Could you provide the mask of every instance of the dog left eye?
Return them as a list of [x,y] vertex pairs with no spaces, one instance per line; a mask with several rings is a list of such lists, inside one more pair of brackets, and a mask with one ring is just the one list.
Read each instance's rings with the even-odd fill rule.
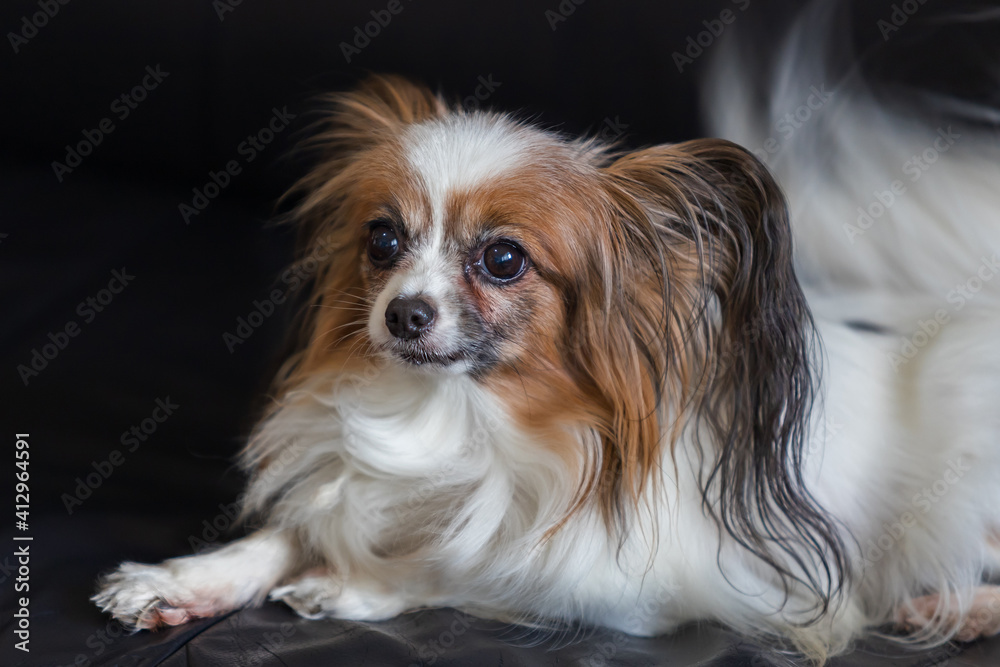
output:
[[506,242],[500,242],[490,245],[485,249],[482,260],[482,266],[486,273],[494,279],[502,281],[509,281],[518,277],[522,274],[526,264],[526,259],[522,250],[512,243]]
[[374,263],[378,265],[386,264],[394,258],[399,249],[399,240],[397,235],[391,227],[385,224],[380,223],[372,226],[370,233],[368,244],[368,252],[369,256]]

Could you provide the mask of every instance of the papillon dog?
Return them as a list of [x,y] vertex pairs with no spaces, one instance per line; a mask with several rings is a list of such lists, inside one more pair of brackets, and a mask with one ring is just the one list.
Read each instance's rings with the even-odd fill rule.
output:
[[[241,456],[250,478],[243,509],[258,529],[217,550],[146,565],[127,562],[101,580],[95,602],[127,626],[150,630],[275,599],[308,618],[380,620],[417,608],[453,606],[481,616],[550,627],[602,625],[636,635],[657,635],[694,620],[714,620],[748,635],[776,638],[819,662],[874,628],[892,628],[902,641],[968,640],[1000,631],[1000,594],[985,582],[1000,554],[1000,317],[996,302],[1000,232],[995,153],[967,127],[909,125],[849,80],[810,105],[808,81],[801,24],[786,45],[784,76],[763,111],[755,105],[753,83],[727,58],[717,67],[708,107],[722,139],[703,139],[626,151],[592,139],[573,139],[492,111],[466,110],[401,77],[373,76],[351,92],[335,95],[314,144],[321,158],[298,184],[294,219],[304,234],[303,256],[325,249],[303,323],[303,342],[276,378],[275,399]],[[772,120],[803,105],[814,115],[771,151]],[[905,181],[908,158],[937,156],[924,185]],[[904,315],[898,304],[929,297],[933,307]]]

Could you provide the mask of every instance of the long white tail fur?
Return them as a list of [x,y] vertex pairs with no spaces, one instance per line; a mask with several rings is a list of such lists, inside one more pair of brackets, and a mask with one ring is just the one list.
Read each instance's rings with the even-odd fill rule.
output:
[[[703,99],[711,133],[745,145],[767,163],[788,195],[795,235],[798,273],[820,314],[870,322],[905,333],[927,317],[942,310],[949,318],[967,307],[997,309],[1000,298],[1000,108],[996,104],[943,93],[872,82],[866,75],[870,61],[893,56],[894,42],[926,36],[926,49],[936,48],[935,36],[979,22],[993,22],[1000,34],[1000,9],[962,12],[949,4],[947,15],[932,16],[933,7],[912,3],[920,9],[899,27],[888,12],[875,27],[884,38],[853,52],[848,5],[841,0],[812,0],[788,27],[771,66],[757,70],[754,56],[764,51],[759,36],[737,34],[719,44]],[[985,89],[1000,90],[1000,59],[980,63],[982,49],[970,47],[965,53],[945,53],[958,77],[979,77]]]

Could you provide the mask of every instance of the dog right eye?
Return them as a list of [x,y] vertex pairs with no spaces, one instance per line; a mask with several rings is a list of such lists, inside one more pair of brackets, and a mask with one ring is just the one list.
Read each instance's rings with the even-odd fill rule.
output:
[[382,223],[375,223],[371,228],[368,243],[368,255],[372,262],[377,265],[388,265],[399,252],[399,239],[394,229],[389,225]]

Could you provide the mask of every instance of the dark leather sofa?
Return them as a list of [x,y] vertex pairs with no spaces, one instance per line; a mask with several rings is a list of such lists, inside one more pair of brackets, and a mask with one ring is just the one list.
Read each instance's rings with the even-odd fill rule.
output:
[[[203,548],[240,532],[231,513],[243,482],[231,461],[252,423],[281,352],[298,288],[281,277],[292,253],[292,231],[269,225],[276,198],[302,170],[302,160],[287,152],[308,126],[310,95],[349,86],[368,70],[412,75],[471,103],[511,109],[571,132],[589,131],[637,145],[698,137],[697,85],[707,54],[679,67],[672,56],[732,2],[609,3],[596,0],[554,0],[518,4],[407,0],[323,3],[244,0],[127,2],[106,0],[10,0],[0,8],[5,45],[0,46],[0,261],[3,452],[0,462],[4,503],[14,513],[15,434],[30,434],[30,507],[24,531],[9,513],[0,524],[0,665],[149,667],[375,665],[782,665],[790,660],[707,623],[658,639],[637,639],[595,628],[572,636],[547,637],[446,609],[413,613],[385,623],[306,621],[276,603],[155,633],[128,634],[88,602],[97,575],[124,559],[155,561]],[[1000,665],[1000,640],[912,654],[876,640],[835,661],[835,665]],[[776,26],[788,6],[754,0],[745,22]],[[883,58],[873,75],[906,77],[893,58]],[[28,635],[17,635],[25,621],[14,617],[21,596],[29,596]],[[873,2],[858,11],[868,18],[889,10],[889,2]],[[874,20],[858,20],[858,34],[871,36]],[[30,556],[23,570],[14,552],[28,544]],[[902,37],[895,58],[908,57]],[[27,636],[29,653],[14,647]]]

